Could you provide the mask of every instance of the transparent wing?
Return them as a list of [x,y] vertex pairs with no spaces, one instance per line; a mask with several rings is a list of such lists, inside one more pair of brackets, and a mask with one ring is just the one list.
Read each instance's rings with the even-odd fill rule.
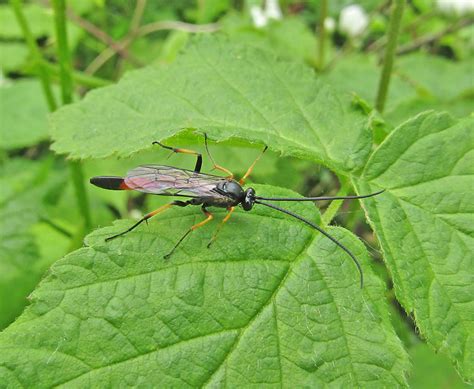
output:
[[167,166],[157,165],[142,165],[128,172],[125,178],[125,184],[130,188],[141,192],[159,195],[195,197],[221,197],[222,195],[215,191],[216,184],[225,180],[225,178],[216,176],[193,172],[193,171]]

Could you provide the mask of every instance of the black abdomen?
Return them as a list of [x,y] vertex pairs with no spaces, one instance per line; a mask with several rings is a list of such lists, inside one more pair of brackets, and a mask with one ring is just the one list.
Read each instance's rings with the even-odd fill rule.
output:
[[100,176],[96,177],[92,177],[90,180],[90,183],[98,187],[110,190],[125,190],[130,189],[125,185],[124,180],[122,177],[109,176]]

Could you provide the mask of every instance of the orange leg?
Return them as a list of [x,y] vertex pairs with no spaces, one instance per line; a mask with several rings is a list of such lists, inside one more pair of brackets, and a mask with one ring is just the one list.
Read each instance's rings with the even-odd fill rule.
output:
[[233,179],[234,175],[234,174],[227,169],[219,165],[215,164],[214,163],[212,171],[213,169],[219,170],[227,174],[227,179]]
[[179,206],[184,207],[188,205],[189,205],[189,203],[180,201],[175,201],[173,202],[165,205],[147,214],[141,219],[132,226],[126,230],[120,233],[110,237],[106,238],[105,241],[108,241],[120,236],[121,236],[133,230],[134,229],[143,222],[148,220],[150,218],[168,209],[173,206]]
[[197,159],[194,171],[198,173],[201,171],[202,163],[202,155],[199,153],[195,151],[187,149],[179,148],[175,148],[168,146],[164,145],[157,141],[155,141],[151,144],[156,144],[166,149],[171,150],[175,153],[181,153],[195,155],[197,156]]
[[173,254],[176,249],[187,236],[193,231],[203,226],[209,222],[213,219],[213,215],[202,206],[202,212],[206,215],[206,219],[192,226],[179,240],[170,252],[163,257],[167,259]]
[[239,181],[239,182],[242,186],[244,184],[246,180],[252,172],[256,164],[260,159],[267,149],[268,148],[266,145],[265,148],[263,150],[255,160],[250,166],[245,174]]
[[210,153],[208,146],[207,138],[207,134],[204,134],[205,138],[205,144],[206,150],[210,159],[213,164],[213,170],[216,169],[221,171],[227,174],[227,177],[225,178],[232,179],[233,179],[234,176],[232,172],[229,170],[221,166],[216,164],[211,154]]
[[209,242],[207,246],[208,249],[216,239],[218,234],[224,225],[230,218],[235,209],[235,207],[229,207],[228,209],[228,213],[219,225],[214,234]]

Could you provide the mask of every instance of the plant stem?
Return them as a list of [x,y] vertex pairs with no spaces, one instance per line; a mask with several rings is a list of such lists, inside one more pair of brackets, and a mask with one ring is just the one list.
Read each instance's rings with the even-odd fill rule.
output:
[[444,36],[456,31],[474,24],[474,17],[469,17],[459,21],[450,25],[446,28],[436,33],[424,36],[415,40],[408,44],[399,47],[396,53],[399,55],[406,54],[416,50],[425,45],[429,44],[438,40]]
[[90,209],[87,192],[84,183],[84,176],[81,164],[77,161],[70,161],[69,164],[70,169],[76,196],[76,200],[79,208],[84,218],[85,226],[87,231],[86,232],[90,230],[92,226],[92,222],[91,218]]
[[52,228],[56,231],[69,238],[73,238],[73,234],[66,229],[46,217],[40,216],[40,220],[51,227]]
[[[110,80],[94,76],[75,70],[74,70],[72,74],[73,80],[78,84],[91,88],[101,87],[110,85],[113,83]],[[46,61],[44,61],[44,65],[53,77],[57,77],[60,73],[59,66]]]
[[323,70],[325,65],[325,48],[326,34],[325,21],[327,17],[327,11],[328,7],[327,0],[321,0],[320,5],[319,31],[318,38],[318,60],[319,70]]
[[[203,25],[198,25],[177,21],[160,21],[144,25],[136,28],[136,30],[126,35],[122,40],[115,42],[114,47],[110,46],[106,47],[88,66],[85,70],[85,73],[91,75],[98,71],[109,59],[113,57],[115,53],[127,53],[126,49],[137,37],[141,37],[158,31],[167,30],[183,31],[193,33],[211,33],[219,30],[219,25],[215,23]],[[139,66],[144,66],[140,62],[135,64]],[[128,52],[128,60],[130,59],[130,55]]]
[[[339,200],[337,201],[332,201],[324,213],[321,218],[322,220],[322,224],[325,226],[329,225],[337,213],[339,209],[342,205],[344,201]],[[348,193],[348,185],[347,180],[343,179],[341,179],[341,187],[339,191],[336,196],[346,196]]]
[[388,36],[388,40],[385,52],[382,71],[379,83],[375,107],[381,113],[383,112],[387,96],[394,59],[401,22],[405,3],[405,0],[393,0]]
[[[90,88],[94,88],[106,86],[111,85],[113,82],[110,80],[91,75],[75,70],[74,70],[72,75],[75,82],[80,85]],[[42,65],[48,72],[48,77],[53,80],[59,79],[59,65],[51,63],[43,59]],[[24,74],[26,75],[39,76],[39,72],[35,69],[25,69]]]
[[43,91],[50,111],[56,110],[57,106],[51,87],[48,72],[44,65],[43,57],[38,47],[35,39],[29,27],[26,19],[23,13],[21,2],[21,0],[10,0],[10,4],[15,14],[18,23],[28,46],[33,59],[35,68],[38,69],[38,75],[40,79]]
[[66,14],[69,18],[73,22],[96,38],[101,41],[107,45],[116,53],[130,61],[133,65],[137,66],[141,66],[140,61],[130,54],[120,43],[116,41],[104,31],[99,28],[89,21],[74,13],[73,9],[66,9]]
[[54,11],[55,28],[56,32],[57,50],[59,65],[59,72],[61,87],[62,101],[64,105],[72,102],[73,91],[72,72],[72,68],[69,50],[67,40],[67,33],[65,15],[65,0],[53,0],[52,3]]
[[192,24],[184,22],[178,21],[159,21],[147,24],[140,27],[137,32],[137,36],[144,36],[158,31],[165,30],[170,30],[183,31],[193,33],[209,33],[218,31],[220,29],[220,25],[218,23],[202,24]]
[[[72,102],[73,92],[73,87],[72,68],[69,50],[68,48],[65,9],[65,0],[53,0],[52,3],[54,11],[54,17],[58,50],[59,70],[59,74],[61,82],[61,91],[63,104],[68,104]],[[86,230],[90,230],[92,225],[88,198],[84,182],[84,177],[82,167],[78,161],[70,162],[71,175],[75,191],[78,206],[84,219]]]

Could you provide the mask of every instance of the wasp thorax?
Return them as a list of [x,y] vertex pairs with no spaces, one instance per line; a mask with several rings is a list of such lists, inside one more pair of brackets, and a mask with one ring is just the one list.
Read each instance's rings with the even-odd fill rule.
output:
[[244,194],[244,192],[240,184],[234,181],[224,181],[223,183],[219,183],[217,186],[219,190],[233,198],[237,200],[243,198]]

